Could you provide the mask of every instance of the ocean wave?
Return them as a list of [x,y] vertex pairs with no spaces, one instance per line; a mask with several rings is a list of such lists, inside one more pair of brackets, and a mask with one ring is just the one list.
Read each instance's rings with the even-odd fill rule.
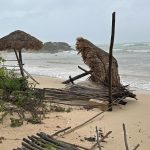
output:
[[122,46],[136,46],[136,44],[134,43],[126,43],[122,44]]
[[150,53],[150,49],[148,50],[133,50],[129,49],[131,50],[125,50],[123,51],[130,52],[143,53]]
[[116,52],[120,52],[124,50],[120,48],[114,48],[113,50]]
[[123,46],[127,47],[125,46],[130,47],[128,46],[134,47],[138,46],[141,47],[145,46],[143,47],[147,46],[145,47],[150,46],[150,43],[140,42],[142,43],[125,43],[121,45]]
[[[71,75],[73,77],[83,72],[76,67],[79,65],[84,68],[88,70],[89,70],[82,60],[81,56],[77,55],[77,51],[70,51],[68,52],[64,51],[66,52],[61,52],[53,54],[47,53],[23,53],[23,59],[24,67],[30,74],[35,75],[49,76],[56,77],[64,79],[69,79],[67,78]],[[121,79],[125,84],[129,84],[134,88],[139,88],[146,90],[150,90],[150,81],[149,76],[150,72],[149,68],[150,60],[150,54],[149,56],[150,49],[136,49],[134,46],[134,49],[133,49],[129,47],[125,50],[120,45],[117,45],[119,46],[114,48],[114,52],[116,51],[115,55],[114,55],[117,59],[118,57],[119,67],[119,72],[121,72]],[[8,59],[16,59],[15,54],[13,53],[8,53],[7,58]],[[8,61],[6,65],[17,65],[17,62],[12,62]],[[85,78],[81,78],[80,81],[86,80],[87,76]],[[133,55],[129,53],[131,53],[132,51]]]
[[129,85],[130,89],[134,90],[138,89],[150,91],[150,82],[140,82],[132,81],[121,79],[121,83],[124,85]]

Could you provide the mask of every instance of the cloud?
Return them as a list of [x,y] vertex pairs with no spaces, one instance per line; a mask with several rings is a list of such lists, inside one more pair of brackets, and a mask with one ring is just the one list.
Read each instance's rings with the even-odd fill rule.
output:
[[0,20],[1,22],[0,27],[1,29],[0,36],[3,36],[17,29],[21,29],[34,35],[44,41],[64,41],[68,42],[73,43],[78,36],[82,36],[97,43],[108,43],[110,39],[111,21],[111,13],[116,10],[116,42],[145,41],[150,40],[150,36],[149,25],[150,27],[149,14],[150,13],[149,6],[150,2],[147,0],[140,1],[134,0],[104,0],[106,1],[100,0],[44,0],[40,1],[34,0],[1,0],[0,11]]

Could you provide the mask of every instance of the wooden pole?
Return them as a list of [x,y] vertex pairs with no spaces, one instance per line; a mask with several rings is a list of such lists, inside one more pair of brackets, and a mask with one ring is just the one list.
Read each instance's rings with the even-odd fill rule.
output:
[[[72,81],[74,81],[83,77],[92,73],[92,71],[88,71],[86,72],[85,72],[81,74],[71,78]],[[67,80],[61,83],[66,84],[70,83],[70,79]]]
[[127,137],[125,125],[123,122],[123,126],[124,138],[125,146],[126,150],[130,150],[129,149],[127,141]]
[[20,70],[22,77],[24,77],[24,73],[22,64],[20,60],[16,50],[14,49],[15,54],[17,59]]
[[140,144],[137,144],[133,149],[133,150],[137,150],[139,148]]
[[109,105],[110,109],[107,111],[112,111],[112,107],[110,107],[112,102],[112,62],[113,48],[114,42],[115,28],[115,12],[113,12],[112,15],[112,26],[111,35],[111,39],[109,51]]
[[[109,135],[113,132],[111,131],[110,131],[104,135],[99,141],[100,142],[104,141],[104,139],[108,138],[108,134]],[[97,143],[96,143],[88,150],[94,150],[97,145]]]
[[22,53],[20,49],[19,52],[19,58],[22,65],[23,65],[22,57]]
[[102,150],[99,140],[99,134],[97,126],[96,125],[96,130],[97,142],[99,149],[100,150]]
[[27,75],[29,77],[35,82],[38,84],[40,83],[34,79],[23,67],[23,70]]

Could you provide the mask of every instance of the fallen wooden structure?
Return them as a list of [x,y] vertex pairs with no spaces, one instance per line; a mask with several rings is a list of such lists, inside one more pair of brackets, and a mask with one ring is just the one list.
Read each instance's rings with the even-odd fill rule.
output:
[[[104,136],[103,133],[100,133],[96,125],[96,135],[97,135],[93,142],[95,141],[94,145],[90,148],[88,148],[75,144],[73,144],[59,140],[56,139],[55,136],[59,136],[59,134],[66,131],[70,129],[72,127],[68,127],[64,129],[62,129],[58,131],[51,135],[49,135],[45,133],[42,132],[38,133],[35,135],[28,136],[27,138],[23,138],[22,147],[20,148],[12,149],[15,150],[94,150],[97,146],[98,144],[99,148],[101,148],[100,143],[103,142],[104,142],[104,140],[108,138],[108,136],[113,132],[111,131],[107,132]],[[62,135],[64,135],[63,133]]]
[[[27,138],[23,138],[22,145],[22,146],[20,149],[19,147],[15,149],[15,148],[12,150],[93,150],[97,147],[100,149],[98,150],[102,150],[102,148],[101,143],[105,141],[112,132],[112,131],[107,132],[105,135],[104,135],[102,131],[98,130],[98,128],[96,125],[96,138],[92,139],[94,138],[90,137],[94,143],[95,141],[94,145],[93,145],[89,148],[84,147],[76,144],[73,144],[56,139],[55,136],[59,136],[60,133],[64,132],[62,135],[65,135],[65,132],[66,131],[70,129],[72,127],[68,127],[64,129],[62,129],[58,131],[51,135],[49,135],[43,132],[38,133],[35,135],[28,136]],[[127,142],[127,138],[125,124],[123,124],[124,141],[125,145],[125,149],[128,150],[129,150],[129,147]],[[134,146],[133,150],[137,150],[140,146],[140,144],[136,144],[136,146]],[[87,139],[89,139],[88,137]]]
[[[76,47],[77,52],[78,50],[78,54],[80,53],[82,58],[84,62],[90,69],[90,71],[87,71],[81,67],[79,68],[85,72],[81,74],[74,77],[69,76],[69,80],[64,81],[63,83],[67,84],[71,82],[74,85],[74,81],[86,75],[90,74],[90,78],[89,76],[90,81],[91,81],[99,86],[98,90],[96,89],[92,90],[91,88],[84,88],[79,87],[74,89],[75,88],[70,88],[71,97],[67,96],[72,99],[74,94],[74,98],[82,99],[83,98],[87,100],[88,99],[96,99],[109,102],[108,107],[110,107],[109,111],[112,111],[111,105],[115,99],[118,99],[121,104],[125,104],[125,102],[119,100],[124,99],[127,97],[135,98],[136,100],[136,95],[127,89],[127,86],[123,86],[120,81],[120,77],[118,71],[118,64],[117,60],[113,57],[113,47],[114,43],[115,27],[115,12],[113,12],[112,15],[112,26],[111,39],[110,44],[109,53],[106,52],[89,41],[88,40],[81,37],[77,38]],[[76,94],[72,93],[72,91],[76,91]],[[63,94],[61,98],[62,100],[64,95]]]
[[84,149],[86,150],[86,148],[83,148],[79,146],[65,142],[58,140],[57,141],[54,137],[42,132],[41,133],[37,133],[35,137],[35,135],[29,136],[27,137],[29,138],[23,138],[22,147],[23,148],[17,148],[12,150],[79,150]]
[[[71,85],[71,86],[61,89],[47,88],[43,89],[44,91],[45,101],[49,102],[72,105],[83,106],[91,106],[91,104],[90,100],[93,99],[94,99],[100,102],[104,102],[107,106],[109,99],[108,88],[103,87],[95,88],[88,87],[77,85]],[[125,102],[123,101],[126,97],[130,97],[136,99],[136,95],[131,92],[133,91],[129,91],[127,86],[120,86],[120,88],[117,87],[116,89],[115,86],[112,90],[112,102],[116,100],[116,98],[118,102],[119,100],[119,104],[125,104]],[[102,105],[99,103],[97,103],[97,105]],[[94,104],[93,105],[94,107]]]

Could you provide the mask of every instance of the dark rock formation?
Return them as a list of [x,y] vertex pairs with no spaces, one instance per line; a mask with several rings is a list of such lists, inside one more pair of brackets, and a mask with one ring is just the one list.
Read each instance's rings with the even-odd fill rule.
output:
[[64,42],[47,42],[45,43],[44,44],[42,50],[42,51],[46,52],[55,53],[63,51],[73,50],[73,48],[70,48],[72,47],[68,44]]

